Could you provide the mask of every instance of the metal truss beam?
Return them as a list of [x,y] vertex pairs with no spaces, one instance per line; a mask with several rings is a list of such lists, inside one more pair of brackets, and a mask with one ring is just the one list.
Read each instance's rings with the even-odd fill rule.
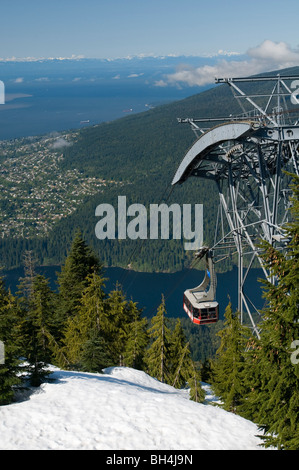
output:
[[[299,76],[272,77],[227,78],[216,79],[216,83],[225,83],[229,85],[241,105],[242,115],[219,118],[179,119],[179,122],[190,124],[192,129],[199,137],[185,155],[174,176],[172,185],[182,184],[191,176],[214,180],[217,184],[220,202],[215,231],[213,251],[215,263],[228,257],[237,256],[238,272],[238,307],[243,322],[246,313],[255,333],[259,336],[258,328],[255,318],[258,310],[246,292],[249,270],[259,265],[268,281],[275,282],[263,266],[259,245],[261,241],[265,240],[283,251],[286,242],[283,228],[289,219],[290,195],[290,177],[285,171],[299,175],[299,105],[295,106],[291,104],[291,85],[286,82],[299,80]],[[240,88],[250,83],[263,82],[262,91],[254,89],[251,94]],[[200,123],[213,123],[217,121],[222,123],[206,130],[200,128]],[[244,99],[251,108],[247,111],[242,104]]]

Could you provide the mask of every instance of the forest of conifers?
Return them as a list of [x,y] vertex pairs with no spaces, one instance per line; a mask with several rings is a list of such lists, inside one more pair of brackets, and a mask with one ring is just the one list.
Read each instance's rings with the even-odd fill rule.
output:
[[7,290],[0,279],[0,331],[1,345],[5,347],[5,361],[0,364],[0,405],[6,405],[12,402],[19,387],[38,387],[47,380],[49,363],[67,369],[101,373],[102,369],[111,365],[118,365],[140,369],[159,380],[178,388],[189,386],[191,400],[198,402],[204,401],[205,395],[201,386],[202,381],[208,379],[225,410],[236,413],[258,424],[261,431],[265,446],[274,446],[278,449],[298,450],[299,443],[298,424],[299,417],[298,362],[298,343],[296,339],[298,320],[298,288],[299,270],[298,259],[299,221],[299,177],[294,180],[294,194],[292,211],[294,218],[287,228],[288,243],[283,253],[264,241],[262,256],[266,267],[277,280],[276,284],[265,281],[264,288],[267,304],[263,311],[259,337],[253,335],[251,330],[241,323],[239,312],[233,312],[229,302],[225,312],[225,320],[218,334],[217,351],[213,356],[211,351],[216,345],[216,330],[209,327],[204,330],[206,337],[198,335],[197,344],[203,339],[209,343],[209,360],[198,365],[192,357],[192,345],[184,331],[180,319],[173,320],[172,326],[168,320],[163,295],[156,313],[150,321],[142,316],[142,312],[132,300],[127,300],[120,286],[106,294],[104,290],[104,280],[100,261],[83,240],[81,234],[77,233],[58,277],[58,293],[52,292],[45,277],[35,274],[32,253],[27,251],[25,277],[20,282],[19,291],[15,297]]

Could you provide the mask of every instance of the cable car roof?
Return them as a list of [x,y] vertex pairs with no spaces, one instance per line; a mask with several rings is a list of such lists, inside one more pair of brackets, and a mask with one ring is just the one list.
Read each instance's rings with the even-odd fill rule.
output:
[[194,293],[187,289],[184,293],[185,297],[190,301],[193,306],[194,307],[198,308],[203,307],[205,307],[205,304],[207,304],[206,306],[213,308],[218,306],[218,302],[214,300],[212,301],[207,299],[203,296],[203,292]]

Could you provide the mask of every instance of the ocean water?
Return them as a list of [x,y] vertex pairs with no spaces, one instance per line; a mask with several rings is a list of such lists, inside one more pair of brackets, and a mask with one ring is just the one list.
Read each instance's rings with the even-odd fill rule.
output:
[[0,104],[0,139],[2,140],[62,131],[113,120],[124,116],[128,113],[139,113],[161,104],[179,100],[195,94],[215,85],[212,84],[202,87],[167,83],[167,77],[175,72],[183,65],[189,67],[196,67],[200,65],[212,65],[216,58],[188,57],[152,57],[136,58],[111,60],[107,59],[47,60],[16,62],[0,62],[0,80],[5,84],[5,104]]
[[[116,70],[111,70],[109,77],[96,75],[77,69],[72,72],[72,76],[63,74],[62,70],[58,75],[59,68],[54,76],[39,76],[45,74],[49,74],[47,70],[36,71],[34,75],[16,78],[19,74],[26,75],[22,69],[17,69],[13,75],[9,75],[3,80],[5,84],[5,104],[0,104],[0,140],[5,140],[79,128],[113,120],[126,116],[127,114],[144,112],[156,106],[185,98],[202,90],[198,88],[159,87],[155,85],[160,75],[155,76],[151,70],[151,75],[142,72],[129,75],[122,79]],[[0,79],[3,79],[4,69],[0,67]]]

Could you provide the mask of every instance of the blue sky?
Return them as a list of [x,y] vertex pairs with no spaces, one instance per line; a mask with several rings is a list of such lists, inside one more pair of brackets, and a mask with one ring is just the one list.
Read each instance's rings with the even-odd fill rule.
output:
[[268,40],[274,43],[284,42],[290,50],[297,51],[299,43],[298,34],[299,4],[298,0],[226,0],[54,0],[1,0],[0,7],[1,22],[0,39],[0,57],[5,59],[13,57],[65,57],[78,56],[104,58],[112,58],[143,54],[166,55],[170,54],[198,55],[213,54],[220,50],[244,53]]

